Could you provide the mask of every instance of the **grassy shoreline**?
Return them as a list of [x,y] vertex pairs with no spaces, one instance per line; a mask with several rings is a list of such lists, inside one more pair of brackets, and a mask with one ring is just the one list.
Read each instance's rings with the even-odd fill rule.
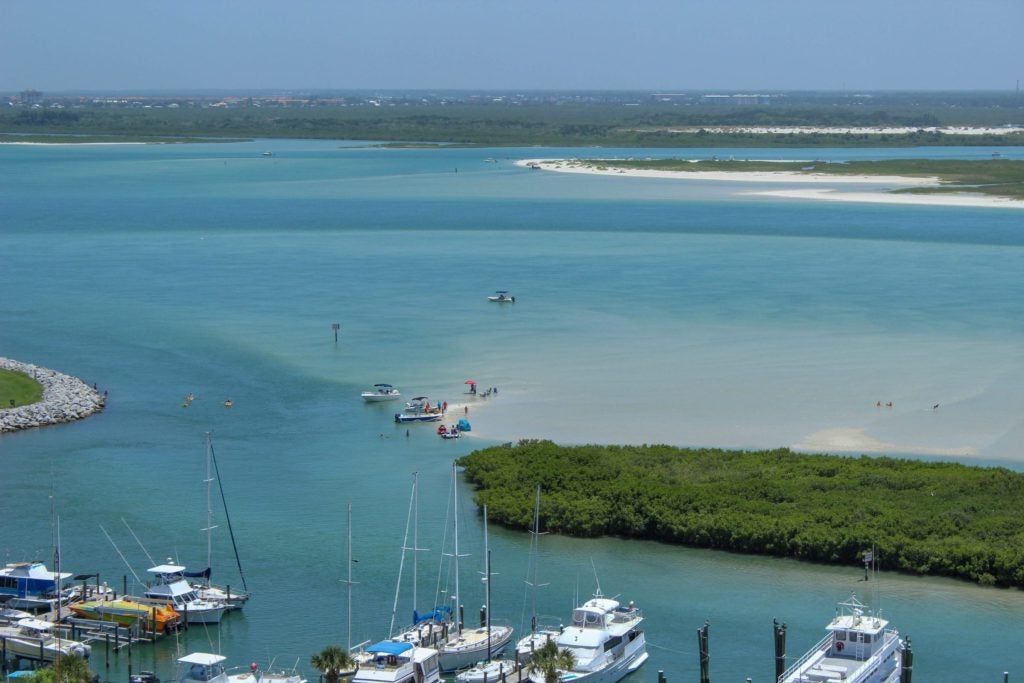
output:
[[0,369],[0,410],[27,405],[41,401],[43,397],[43,386],[36,380],[23,373],[4,369]]

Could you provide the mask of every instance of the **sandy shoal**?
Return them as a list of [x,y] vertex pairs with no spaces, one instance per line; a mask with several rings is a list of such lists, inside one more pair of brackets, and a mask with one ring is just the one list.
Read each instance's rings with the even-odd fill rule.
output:
[[934,187],[940,184],[936,177],[914,178],[898,176],[871,176],[865,175],[843,176],[785,171],[771,172],[679,171],[624,169],[614,167],[614,160],[608,160],[608,165],[599,168],[592,164],[585,164],[568,159],[528,159],[515,162],[520,166],[549,171],[584,174],[683,180],[702,180],[753,183],[768,183],[802,185],[813,184],[834,186],[829,188],[805,188],[760,190],[741,194],[793,199],[914,205],[1024,209],[1024,201],[970,193],[924,194],[917,195],[897,194],[884,191],[861,191],[842,189],[856,184],[870,184],[897,188],[916,187]]

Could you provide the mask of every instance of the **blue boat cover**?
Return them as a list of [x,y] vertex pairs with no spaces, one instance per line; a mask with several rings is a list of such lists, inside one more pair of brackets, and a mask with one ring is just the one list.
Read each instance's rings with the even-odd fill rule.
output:
[[434,608],[431,612],[421,615],[416,611],[413,612],[413,618],[414,624],[419,624],[425,621],[431,620],[441,622],[446,620],[451,613],[451,608],[447,606],[439,606]]
[[372,653],[380,653],[392,655],[399,655],[413,648],[413,644],[406,642],[382,641],[367,648],[367,652]]

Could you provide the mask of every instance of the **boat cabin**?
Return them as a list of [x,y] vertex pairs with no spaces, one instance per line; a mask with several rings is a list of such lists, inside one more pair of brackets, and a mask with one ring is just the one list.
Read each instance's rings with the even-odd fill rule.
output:
[[44,595],[56,594],[59,582],[72,576],[70,573],[50,572],[42,562],[21,562],[7,564],[0,572],[0,602],[15,598],[37,598]]
[[155,575],[155,581],[145,590],[145,597],[168,601],[174,607],[180,609],[184,604],[199,601],[199,597],[193,588],[186,579],[184,573],[186,568],[182,566],[165,564],[150,568],[148,572]]
[[440,683],[439,653],[435,649],[418,647],[409,642],[383,641],[366,647],[365,653],[360,659],[360,665],[352,679],[352,683]]
[[188,655],[177,660],[182,672],[178,679],[178,683],[227,683],[228,677],[223,666],[226,657],[214,654],[197,652]]
[[839,603],[840,612],[826,627],[831,634],[831,644],[828,657],[846,657],[861,660],[870,658],[882,649],[891,639],[896,637],[895,632],[887,629],[888,621],[877,616],[865,614],[866,606],[852,596],[847,602]]

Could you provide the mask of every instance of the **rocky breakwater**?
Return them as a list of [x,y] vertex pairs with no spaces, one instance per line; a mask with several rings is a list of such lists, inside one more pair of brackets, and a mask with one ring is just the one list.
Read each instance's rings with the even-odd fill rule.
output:
[[29,428],[69,422],[83,418],[100,411],[105,407],[106,397],[94,388],[89,386],[80,379],[45,368],[0,357],[0,368],[23,373],[33,378],[43,386],[43,397],[41,401],[28,405],[5,409],[0,409],[0,432],[11,432]]

